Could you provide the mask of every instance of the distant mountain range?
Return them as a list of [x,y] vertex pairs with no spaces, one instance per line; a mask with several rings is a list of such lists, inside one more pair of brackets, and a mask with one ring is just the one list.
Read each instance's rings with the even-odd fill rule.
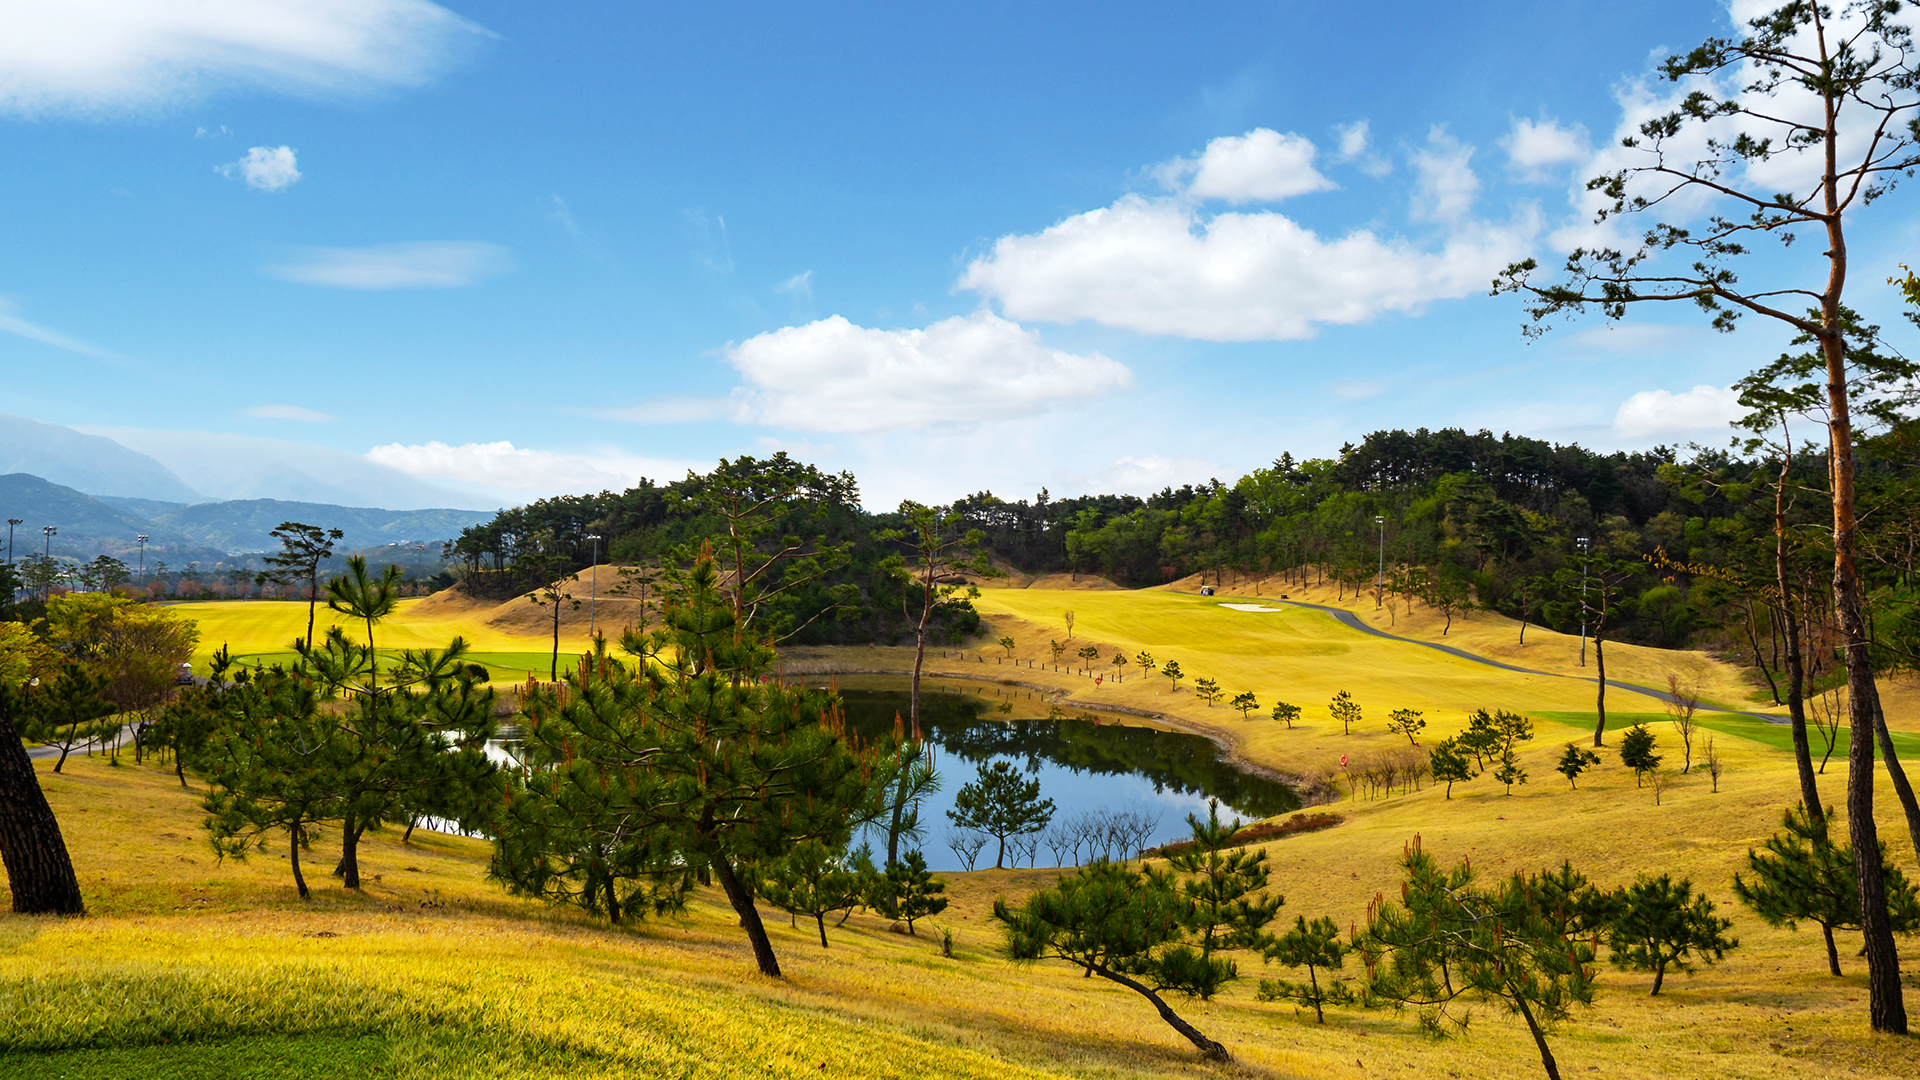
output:
[[107,437],[85,434],[66,427],[0,413],[0,474],[26,473],[91,494],[180,501],[186,504],[206,499],[153,457],[133,451]]
[[[269,532],[283,522],[295,521],[344,531],[336,550],[346,551],[409,542],[432,544],[456,536],[464,527],[491,519],[493,511],[438,509],[400,511],[262,499],[190,503],[122,496],[94,496],[26,473],[0,474],[0,509],[7,519],[22,519],[14,531],[14,556],[21,557],[34,550],[86,560],[106,553],[132,563],[140,547],[136,537],[147,534],[146,555],[150,566],[157,558],[177,567],[188,561],[212,563],[240,554],[279,549]],[[50,543],[41,530],[48,524],[57,530]]]
[[278,499],[321,505],[374,504],[405,509],[443,507],[472,499],[356,454],[244,435],[127,428],[92,428],[89,432],[0,413],[0,474],[27,473],[93,496],[122,498],[121,509],[131,509],[130,502],[172,503],[181,506],[212,501]]

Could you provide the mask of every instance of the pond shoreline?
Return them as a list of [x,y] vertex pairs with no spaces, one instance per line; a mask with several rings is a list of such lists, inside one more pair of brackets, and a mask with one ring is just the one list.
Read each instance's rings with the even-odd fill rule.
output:
[[[1050,701],[1096,712],[1138,717],[1153,721],[1177,732],[1204,737],[1218,747],[1224,761],[1240,772],[1285,785],[1299,797],[1302,809],[1332,801],[1323,787],[1309,780],[1251,760],[1243,754],[1237,740],[1227,733],[1214,730],[1159,713],[1121,705],[1094,704],[1074,699],[1067,690],[1010,678],[946,671],[923,671],[922,679],[951,679],[990,683],[1040,692]],[[873,675],[912,678],[912,670],[831,666],[832,670],[801,672],[803,677],[826,675]]]

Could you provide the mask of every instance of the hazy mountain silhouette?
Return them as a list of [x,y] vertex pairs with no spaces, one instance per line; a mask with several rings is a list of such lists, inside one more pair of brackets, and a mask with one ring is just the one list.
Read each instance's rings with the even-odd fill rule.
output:
[[130,449],[109,438],[81,433],[70,428],[0,413],[0,474],[24,473],[91,495],[112,495],[186,503],[203,501],[205,497],[156,459]]

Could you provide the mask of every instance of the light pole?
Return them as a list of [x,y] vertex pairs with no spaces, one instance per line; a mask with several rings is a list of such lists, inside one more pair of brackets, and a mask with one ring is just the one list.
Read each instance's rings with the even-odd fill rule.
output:
[[139,544],[139,571],[140,575],[144,580],[144,545],[151,537],[147,534],[140,534],[136,536]]
[[[43,558],[50,564],[50,546],[51,538],[57,534],[57,527],[52,525],[43,526],[43,534],[45,538],[45,551]],[[43,601],[50,601],[53,576],[49,574]]]
[[1587,586],[1589,537],[1580,537],[1575,540],[1579,546],[1582,558],[1581,626],[1580,666],[1585,667],[1587,631]]
[[1375,523],[1379,530],[1379,540],[1378,544],[1379,562],[1376,584],[1376,611],[1383,606],[1384,584],[1384,516],[1375,516]]
[[588,534],[585,538],[592,542],[592,568],[590,572],[590,597],[589,604],[590,626],[590,640],[595,636],[595,601],[597,597],[597,549],[601,536],[597,534]]
[[7,561],[9,565],[13,565],[14,557],[13,540],[14,530],[16,526],[23,523],[24,519],[10,519],[6,519],[9,527],[7,551]]

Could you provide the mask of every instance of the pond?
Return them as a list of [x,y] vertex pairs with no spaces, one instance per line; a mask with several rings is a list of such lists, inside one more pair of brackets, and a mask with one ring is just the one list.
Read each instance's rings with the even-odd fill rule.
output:
[[[1040,782],[1042,796],[1055,802],[1055,827],[1131,813],[1140,823],[1138,846],[1148,846],[1188,836],[1187,813],[1205,814],[1208,798],[1219,799],[1223,816],[1256,820],[1299,808],[1299,797],[1283,783],[1240,771],[1225,760],[1218,746],[1206,737],[1145,725],[1137,719],[1075,711],[1064,717],[1024,689],[993,685],[967,686],[957,680],[923,681],[922,734],[931,747],[942,788],[922,805],[923,850],[932,869],[953,871],[967,868],[947,842],[954,795],[984,764],[1004,759]],[[896,715],[907,715],[911,696],[896,681],[846,679],[839,685],[851,727],[870,735],[892,732]],[[1020,858],[1023,865],[1071,865],[1076,857],[1069,847],[1043,842]],[[992,867],[996,850],[989,844],[979,861],[982,867]]]

